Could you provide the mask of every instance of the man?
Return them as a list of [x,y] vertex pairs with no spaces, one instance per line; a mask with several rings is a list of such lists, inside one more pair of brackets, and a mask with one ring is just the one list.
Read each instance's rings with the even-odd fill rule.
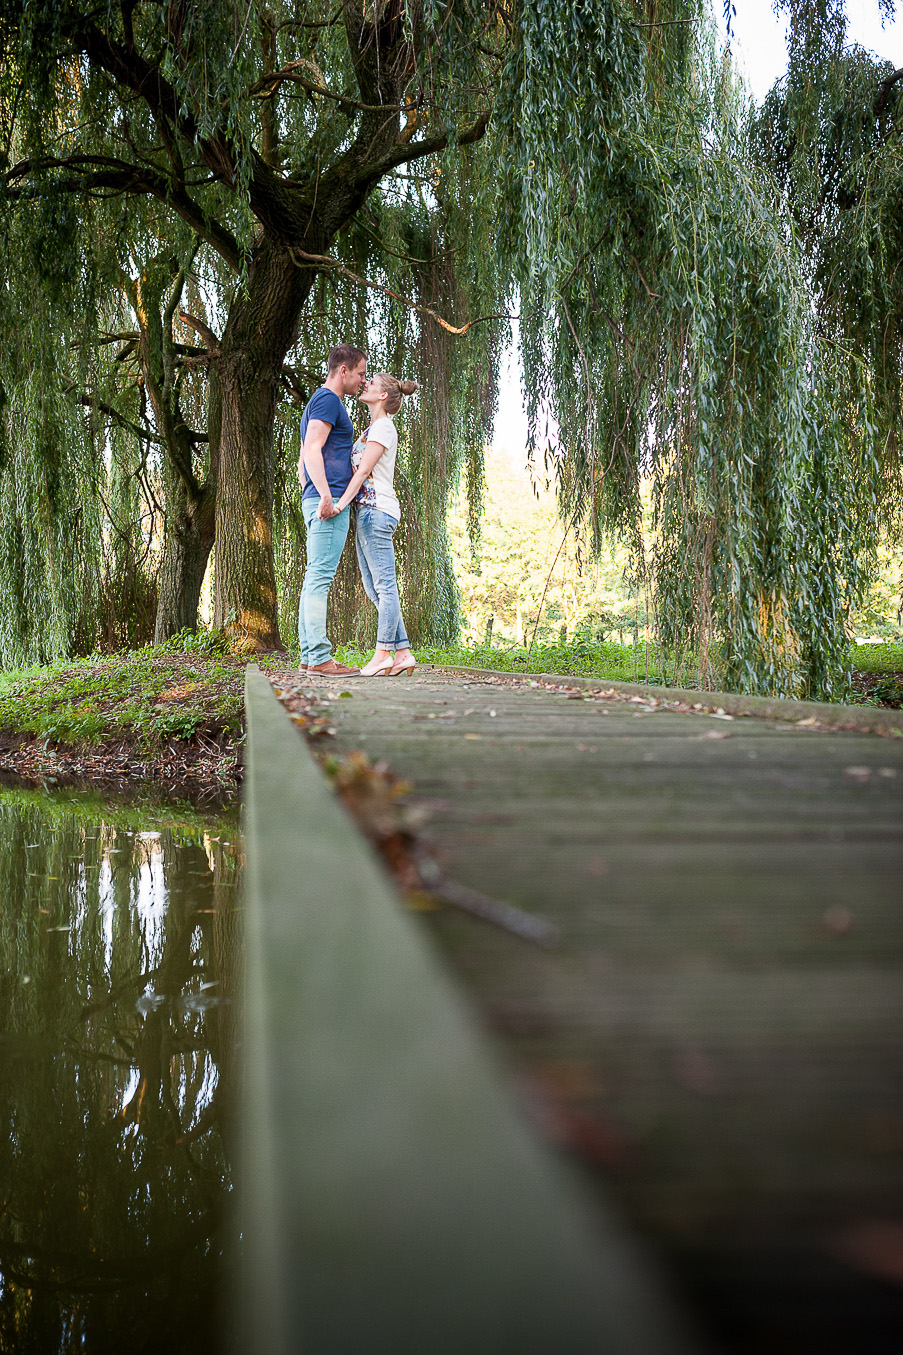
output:
[[342,398],[357,395],[363,384],[367,367],[365,354],[350,344],[341,344],[329,352],[327,379],[307,403],[301,421],[302,451],[299,460],[299,476],[303,485],[302,508],[307,530],[307,562],[299,606],[299,638],[301,653],[300,670],[330,676],[349,676],[360,671],[335,661],[326,631],[327,599],[349,531],[350,505],[333,517],[333,499],[339,499],[352,478],[351,452],[353,443],[353,428]]

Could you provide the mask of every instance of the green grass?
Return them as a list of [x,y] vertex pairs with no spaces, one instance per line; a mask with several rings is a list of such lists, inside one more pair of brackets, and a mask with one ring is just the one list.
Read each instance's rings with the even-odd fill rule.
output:
[[[419,663],[476,667],[499,671],[581,675],[634,683],[647,681],[647,646],[621,645],[615,642],[576,642],[570,644],[538,645],[529,653],[521,646],[504,647],[492,645],[435,647],[414,646]],[[349,646],[337,646],[336,659],[358,666],[371,656]],[[648,647],[648,680],[651,684],[665,682],[665,673],[658,661],[653,646]]]
[[500,647],[481,645],[469,649],[458,646],[450,648],[417,651],[423,662],[491,668],[501,671],[578,675],[605,678],[613,681],[662,683],[666,681],[666,674],[657,657],[654,647],[622,645],[614,641],[598,642],[577,641],[535,646],[529,654],[523,647]]
[[878,644],[854,644],[852,648],[851,661],[853,669],[860,672],[878,674],[903,672],[903,642],[887,642]]
[[33,735],[54,744],[94,745],[121,738],[149,750],[171,740],[189,740],[201,730],[238,737],[243,730],[243,676],[246,660],[225,654],[221,640],[181,636],[161,647],[150,646],[118,655],[100,656],[0,674],[0,733]]
[[903,710],[903,644],[896,642],[853,645],[853,655],[855,700],[863,704],[887,706]]

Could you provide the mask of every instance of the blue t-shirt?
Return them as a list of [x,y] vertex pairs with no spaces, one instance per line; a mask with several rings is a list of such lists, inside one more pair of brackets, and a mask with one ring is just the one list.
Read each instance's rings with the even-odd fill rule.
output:
[[[342,400],[326,387],[321,387],[313,394],[302,415],[300,427],[302,447],[310,419],[321,420],[333,425],[322,448],[327,482],[334,497],[338,499],[347,487],[352,477],[351,451],[354,439],[352,423]],[[303,498],[320,497],[319,492],[309,477],[305,469]]]

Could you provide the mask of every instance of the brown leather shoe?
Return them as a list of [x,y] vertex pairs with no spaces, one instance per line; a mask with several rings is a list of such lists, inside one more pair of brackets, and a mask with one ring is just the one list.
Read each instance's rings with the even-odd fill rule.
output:
[[318,674],[324,676],[339,676],[343,677],[359,675],[359,669],[339,663],[332,659],[330,659],[319,665],[308,665],[307,670],[308,674]]

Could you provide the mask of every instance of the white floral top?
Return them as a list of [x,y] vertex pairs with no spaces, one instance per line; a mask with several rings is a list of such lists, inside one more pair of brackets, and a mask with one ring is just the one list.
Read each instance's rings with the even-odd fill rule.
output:
[[398,439],[393,420],[388,416],[383,416],[375,421],[352,446],[352,464],[354,471],[359,467],[367,442],[372,440],[383,445],[386,449],[357,493],[355,502],[361,505],[377,508],[399,521],[400,517],[400,504],[394,492],[394,474]]

